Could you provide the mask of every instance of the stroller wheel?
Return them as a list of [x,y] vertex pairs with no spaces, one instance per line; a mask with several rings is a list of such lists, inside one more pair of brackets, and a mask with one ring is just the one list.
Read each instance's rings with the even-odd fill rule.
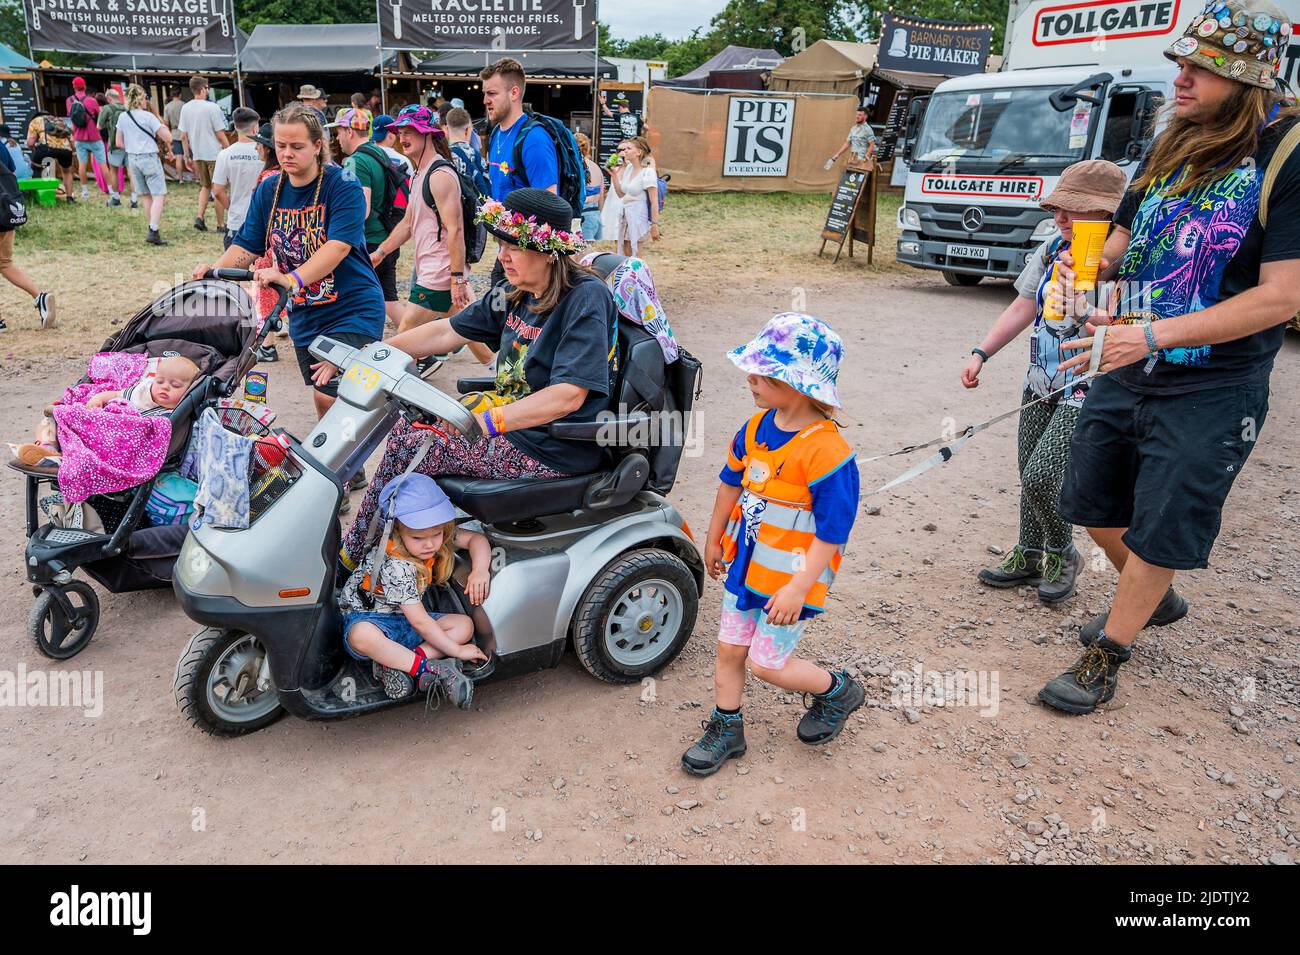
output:
[[[58,660],[69,659],[85,648],[96,630],[100,614],[98,597],[92,587],[81,581],[74,581],[61,588],[58,595],[52,590],[43,590],[34,603],[28,618],[28,631],[39,652],[47,657]],[[61,595],[68,604],[66,608],[60,600]]]

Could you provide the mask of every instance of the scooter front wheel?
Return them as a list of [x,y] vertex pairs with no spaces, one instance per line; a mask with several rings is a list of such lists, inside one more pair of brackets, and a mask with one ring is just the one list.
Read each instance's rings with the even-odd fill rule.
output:
[[257,639],[244,631],[204,628],[192,637],[179,659],[174,678],[174,695],[181,713],[197,728],[211,735],[228,737],[243,735],[265,727],[284,714],[276,690],[265,670],[265,651]]
[[610,683],[623,684],[635,682],[666,667],[678,655],[693,629],[698,609],[698,593],[693,575],[680,557],[662,550],[647,548],[622,554],[599,574],[578,604],[572,629],[573,645],[584,667],[597,678]]

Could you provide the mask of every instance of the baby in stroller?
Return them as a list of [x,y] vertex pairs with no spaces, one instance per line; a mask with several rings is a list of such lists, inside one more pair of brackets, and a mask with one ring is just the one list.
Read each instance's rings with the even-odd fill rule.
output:
[[[87,409],[102,409],[117,399],[124,401],[142,415],[166,415],[175,409],[200,373],[200,369],[194,361],[181,355],[171,354],[145,361],[142,376],[122,389],[101,391],[88,397],[83,403]],[[32,468],[54,471],[57,467],[61,456],[54,407],[46,407],[44,419],[37,428],[32,442],[10,447],[21,464]]]
[[64,660],[85,648],[99,623],[99,602],[93,586],[73,575],[79,571],[114,594],[169,586],[191,515],[206,490],[202,473],[193,481],[178,474],[199,436],[227,432],[242,443],[245,466],[255,440],[269,435],[275,415],[265,405],[242,402],[233,395],[253,365],[266,332],[278,327],[284,303],[264,322],[258,320],[251,297],[238,283],[251,280],[251,272],[231,271],[176,286],[136,313],[89,361],[86,375],[51,408],[58,430],[45,428],[34,443],[43,459],[57,453],[53,468],[36,468],[15,458],[9,467],[24,473],[26,526],[25,573],[37,596],[28,621],[29,634],[42,654]]

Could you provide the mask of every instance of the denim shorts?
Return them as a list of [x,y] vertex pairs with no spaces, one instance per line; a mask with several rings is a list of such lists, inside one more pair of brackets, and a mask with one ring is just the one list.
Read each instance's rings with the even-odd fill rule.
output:
[[115,148],[108,151],[108,163],[115,167],[123,167],[126,163],[126,153],[125,149],[119,149]]
[[167,185],[161,161],[156,153],[140,153],[138,154],[128,154],[127,167],[133,190],[140,195],[153,196],[164,196],[167,192]]
[[581,231],[585,240],[589,242],[601,240],[602,225],[601,210],[597,208],[585,208],[581,218]]
[[[424,641],[400,610],[393,612],[357,612],[345,614],[343,627],[345,649],[350,656],[358,660],[370,659],[355,651],[347,639],[347,635],[355,624],[361,622],[371,623],[380,629],[387,638],[412,651]],[[432,612],[430,616],[435,619],[444,615]]]
[[76,155],[79,162],[84,162],[92,156],[103,165],[106,161],[105,147],[102,140],[89,141],[75,140],[74,143]]

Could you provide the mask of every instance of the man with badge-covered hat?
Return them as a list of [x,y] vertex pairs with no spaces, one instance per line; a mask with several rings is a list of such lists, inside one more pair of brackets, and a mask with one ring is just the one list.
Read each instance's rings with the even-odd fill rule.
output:
[[[1206,567],[1229,490],[1253,448],[1267,413],[1269,377],[1289,318],[1300,309],[1300,158],[1297,110],[1284,107],[1276,76],[1293,28],[1286,14],[1264,0],[1209,0],[1164,54],[1179,66],[1170,111],[1118,209],[1104,250],[1102,278],[1116,280],[1116,293],[1090,316],[1092,325],[1107,325],[1097,377],[1080,412],[1059,504],[1062,519],[1085,527],[1121,575],[1111,608],[1081,627],[1082,657],[1039,692],[1041,702],[1068,713],[1089,713],[1115,696],[1118,674],[1142,628],[1172,624],[1188,614],[1188,604],[1172,585],[1176,571]],[[1071,291],[1072,261],[1066,254],[1052,296],[1069,308],[1088,309]],[[1061,367],[1082,367],[1090,361],[1089,338],[1062,345],[1077,353]]]

